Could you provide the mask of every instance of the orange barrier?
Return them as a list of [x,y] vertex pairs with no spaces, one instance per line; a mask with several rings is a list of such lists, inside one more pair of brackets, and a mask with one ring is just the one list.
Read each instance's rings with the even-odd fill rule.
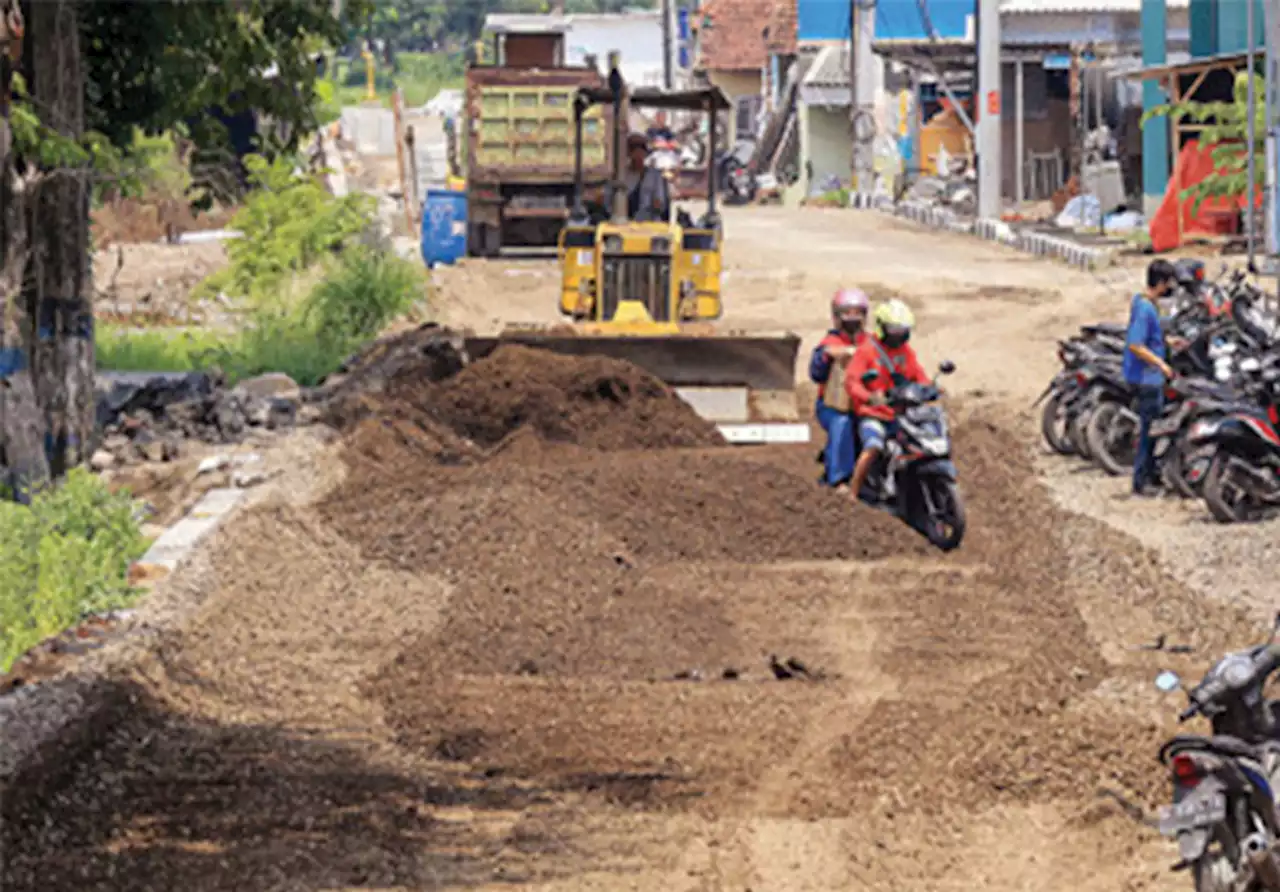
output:
[[1213,147],[1202,149],[1197,141],[1190,141],[1180,151],[1163,200],[1149,223],[1149,232],[1153,250],[1158,253],[1176,249],[1190,236],[1220,235],[1235,231],[1238,212],[1245,204],[1245,197],[1205,199],[1194,211],[1195,197],[1182,198],[1182,193],[1202,181],[1215,170],[1212,154]]

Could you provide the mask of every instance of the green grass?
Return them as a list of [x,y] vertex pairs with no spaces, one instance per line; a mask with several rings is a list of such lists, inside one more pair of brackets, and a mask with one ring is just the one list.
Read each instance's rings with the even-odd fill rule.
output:
[[202,329],[136,329],[115,325],[99,325],[96,330],[95,343],[98,367],[107,370],[174,372],[190,371],[201,366],[210,354],[223,346],[227,337]]
[[244,326],[237,331],[221,333],[204,330],[139,330],[107,325],[98,328],[95,340],[98,368],[103,370],[184,372],[220,369],[231,384],[266,372],[283,372],[303,386],[313,386],[338,369],[343,361],[395,319],[416,307],[426,296],[426,278],[418,265],[395,256],[362,248],[349,248],[338,260],[332,261],[317,285],[296,305],[261,307],[249,314]]

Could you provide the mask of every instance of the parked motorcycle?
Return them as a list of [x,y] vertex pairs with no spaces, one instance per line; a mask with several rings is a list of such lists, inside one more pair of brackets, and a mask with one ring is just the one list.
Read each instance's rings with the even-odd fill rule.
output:
[[1240,402],[1222,416],[1200,420],[1190,430],[1189,439],[1194,446],[1211,450],[1212,454],[1203,484],[1203,496],[1211,514],[1221,523],[1238,523],[1262,519],[1280,509],[1280,412],[1277,408],[1280,386],[1280,370],[1273,366],[1260,372],[1264,390],[1258,406]]
[[[1169,769],[1173,786],[1172,804],[1159,810],[1158,825],[1161,834],[1177,839],[1181,861],[1174,868],[1190,870],[1196,892],[1280,892],[1280,835],[1275,796],[1280,777],[1280,710],[1276,701],[1266,700],[1263,687],[1280,664],[1280,647],[1275,646],[1280,620],[1277,614],[1268,643],[1227,655],[1214,664],[1195,687],[1186,691],[1191,705],[1179,715],[1180,723],[1201,715],[1211,722],[1211,736],[1179,734],[1159,749],[1159,760]],[[1183,687],[1177,674],[1165,670],[1156,678],[1156,688],[1168,694]]]
[[[936,547],[948,551],[960,546],[965,530],[965,511],[957,485],[957,472],[951,457],[951,440],[945,413],[937,403],[941,396],[936,377],[932,385],[909,382],[891,387],[886,394],[888,404],[895,410],[896,428],[869,474],[863,494],[872,503],[893,513],[923,535]],[[955,369],[953,362],[945,361],[939,365],[939,376],[951,374]],[[878,370],[872,368],[862,376],[863,383],[869,384],[879,376]]]

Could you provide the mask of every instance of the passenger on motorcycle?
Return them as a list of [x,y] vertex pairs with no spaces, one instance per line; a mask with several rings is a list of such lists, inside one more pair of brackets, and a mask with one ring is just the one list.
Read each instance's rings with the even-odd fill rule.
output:
[[812,354],[809,370],[810,377],[818,386],[815,414],[827,435],[827,443],[823,452],[825,470],[823,481],[826,485],[837,488],[846,486],[853,472],[856,455],[853,416],[827,405],[824,396],[834,362],[842,362],[847,367],[859,345],[866,340],[864,328],[870,302],[867,295],[859,289],[839,289],[831,300],[833,326],[815,348]]
[[[873,315],[873,333],[856,350],[845,379],[861,447],[850,486],[854,497],[859,497],[872,467],[885,446],[887,437],[895,432],[894,410],[886,402],[887,392],[893,387],[908,382],[928,384],[932,381],[908,343],[914,323],[913,313],[904,302],[894,299],[878,306]],[[873,368],[879,374],[868,383],[863,383],[862,377]]]

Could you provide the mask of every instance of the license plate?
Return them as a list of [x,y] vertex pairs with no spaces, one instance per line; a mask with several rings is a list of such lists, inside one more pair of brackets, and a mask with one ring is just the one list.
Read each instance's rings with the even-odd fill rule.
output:
[[1173,836],[1181,832],[1215,825],[1224,821],[1226,817],[1226,803],[1225,796],[1219,792],[1206,796],[1194,796],[1174,805],[1162,807],[1159,812],[1158,824],[1160,833],[1167,836]]

